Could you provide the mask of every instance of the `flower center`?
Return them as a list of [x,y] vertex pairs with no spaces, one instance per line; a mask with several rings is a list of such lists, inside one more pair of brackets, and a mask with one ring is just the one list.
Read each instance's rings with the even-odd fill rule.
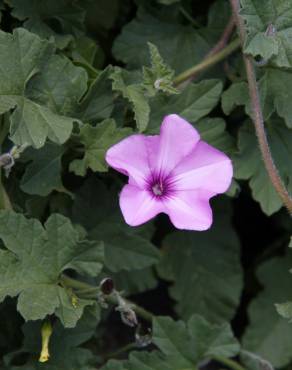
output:
[[149,180],[148,183],[148,190],[152,195],[153,196],[157,198],[164,198],[170,196],[170,194],[174,191],[172,182],[170,177],[161,175],[157,175],[153,174]]
[[159,196],[163,195],[163,193],[164,191],[162,182],[158,183],[156,183],[152,185],[152,192],[155,194],[153,195]]

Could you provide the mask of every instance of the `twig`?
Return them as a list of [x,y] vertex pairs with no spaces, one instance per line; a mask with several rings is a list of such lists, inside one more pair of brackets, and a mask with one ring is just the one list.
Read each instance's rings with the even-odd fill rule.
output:
[[[259,94],[253,62],[250,56],[248,56],[243,53],[243,57],[246,71],[250,97],[253,114],[253,120],[258,141],[263,160],[270,179],[277,193],[288,210],[291,215],[292,213],[292,200],[281,178],[272,156],[265,130],[264,123]],[[245,38],[245,26],[243,21],[239,14],[240,8],[240,4],[239,0],[230,0],[230,2],[240,37],[242,47],[243,47]]]

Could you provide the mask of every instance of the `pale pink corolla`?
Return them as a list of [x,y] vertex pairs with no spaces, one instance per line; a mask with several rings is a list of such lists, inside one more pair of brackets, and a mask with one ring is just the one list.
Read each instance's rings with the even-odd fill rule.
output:
[[138,134],[132,135],[113,146],[106,152],[106,161],[113,168],[129,177],[128,184],[123,187],[120,196],[120,205],[125,221],[132,226],[139,226],[160,213],[166,213],[176,228],[192,230],[206,230],[212,225],[212,210],[209,203],[210,198],[220,193],[224,193],[229,187],[232,179],[233,172],[231,160],[223,153],[200,139],[200,135],[192,125],[178,115],[172,114],[164,118],[159,135],[149,136]]

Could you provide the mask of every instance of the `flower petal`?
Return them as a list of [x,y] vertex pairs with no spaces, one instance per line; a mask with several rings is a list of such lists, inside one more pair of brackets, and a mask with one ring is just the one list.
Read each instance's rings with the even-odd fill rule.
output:
[[202,141],[200,141],[190,155],[180,162],[177,167],[173,170],[172,175],[173,175],[172,180],[176,189],[181,190],[205,189],[217,194],[225,192],[229,187],[232,179],[233,171],[231,160],[222,152]]
[[155,216],[162,211],[163,206],[162,202],[151,196],[149,192],[132,185],[126,185],[122,190],[120,197],[120,206],[125,220],[128,225],[133,226],[137,226],[142,224],[146,222]]
[[212,214],[212,210],[209,203],[209,199],[215,194],[205,191],[195,190],[193,191],[185,191],[177,192],[177,194],[164,201],[165,209],[164,211],[169,215],[171,221],[175,227],[179,229],[190,230],[196,230],[200,231],[208,229],[211,225],[213,220]]
[[138,135],[132,135],[113,146],[107,151],[106,156],[106,161],[110,166],[114,168],[118,171],[126,175],[130,176],[130,182],[135,184],[141,187],[141,188],[145,187],[145,182],[148,177],[150,172],[148,154],[148,137],[142,135],[136,134]]
[[200,136],[196,129],[189,123],[187,121],[175,114],[172,114],[165,117],[162,123],[159,138],[159,149],[155,161],[151,159],[151,167],[159,173],[168,173],[186,156],[194,149],[200,138]]

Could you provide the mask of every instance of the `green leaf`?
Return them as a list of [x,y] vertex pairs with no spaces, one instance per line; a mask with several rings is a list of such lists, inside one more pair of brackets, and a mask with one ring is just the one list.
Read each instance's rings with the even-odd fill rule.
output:
[[71,53],[74,63],[80,65],[85,68],[90,76],[94,78],[99,74],[95,67],[102,67],[104,60],[104,55],[102,50],[100,46],[96,44],[96,41],[86,36],[82,36],[75,39],[74,46],[73,45]]
[[99,74],[90,86],[86,94],[82,100],[75,108],[74,115],[81,120],[86,123],[95,123],[106,118],[109,118],[112,112],[113,108],[113,97],[111,83],[109,77],[111,70],[110,66],[99,73]]
[[81,127],[78,139],[84,147],[84,154],[83,158],[74,160],[70,165],[70,171],[74,172],[76,175],[83,176],[85,175],[88,168],[89,168],[93,171],[105,172],[108,168],[105,160],[105,156],[107,149],[131,133],[131,129],[127,128],[117,128],[114,119],[108,119],[93,127],[87,124]]
[[134,117],[138,128],[140,132],[144,131],[147,127],[149,119],[150,109],[147,98],[145,92],[144,86],[141,84],[136,84],[126,85],[123,74],[123,70],[118,67],[114,67],[110,77],[113,81],[112,86],[113,90],[120,92],[123,97],[129,101],[132,106],[134,113]]
[[[0,77],[1,81],[0,94],[0,113],[3,113],[17,106],[11,116],[11,123],[10,132],[12,140],[17,144],[29,144],[38,148],[43,146],[47,137],[59,144],[64,143],[70,135],[72,129],[73,119],[57,114],[45,106],[38,103],[30,99],[31,89],[27,86],[29,81],[35,74],[40,72],[45,66],[45,62],[50,58],[53,52],[52,45],[23,29],[15,29],[13,35],[0,31],[0,51],[1,55],[0,68]],[[11,64],[12,59],[14,61],[12,69]]]
[[115,283],[116,289],[125,292],[125,294],[130,295],[136,294],[151,290],[156,288],[158,284],[158,280],[152,268],[148,267],[143,269],[127,271],[126,270],[122,270],[114,274],[113,276]]
[[[287,70],[280,70],[273,68],[266,68],[264,74],[259,81],[259,85],[261,105],[265,120],[268,120],[272,115],[275,112],[284,119],[288,127],[292,128],[292,111],[290,102],[292,98],[291,90],[292,78],[292,72]],[[240,83],[235,83],[227,90],[222,94],[222,107],[225,114],[229,114],[234,109],[236,105],[243,105],[247,114],[252,118],[252,111],[248,91],[248,86],[246,82],[238,82]]]
[[[250,122],[246,122],[241,128],[239,134],[239,154],[233,157],[233,161],[235,168],[235,177],[238,179],[244,179],[249,180],[249,184],[251,188],[253,198],[259,202],[263,211],[268,215],[275,213],[282,207],[282,203],[271,182],[268,176],[262,160],[253,126]],[[292,131],[287,128],[282,121],[276,120],[272,120],[266,126],[266,130],[274,159],[280,174],[289,191],[291,191],[291,177],[292,171],[291,162],[286,159],[291,157],[291,153]]]
[[177,301],[176,310],[182,318],[189,318],[194,312],[202,315],[212,322],[220,322],[231,319],[234,315],[240,300],[242,285],[242,273],[240,261],[239,241],[230,223],[231,214],[229,202],[219,202],[214,209],[215,222],[211,229],[203,233],[177,232],[168,235],[163,242],[163,255],[161,263],[158,267],[158,271],[161,277],[172,282],[169,289],[171,297]]
[[143,82],[148,91],[150,96],[155,96],[158,91],[161,91],[170,94],[176,94],[180,92],[173,87],[174,72],[164,61],[155,45],[149,42],[148,44],[150,53],[151,61],[151,67],[143,67]]
[[160,254],[157,248],[150,242],[148,237],[145,237],[139,233],[132,231],[130,227],[123,223],[113,222],[102,222],[92,230],[90,234],[90,237],[95,240],[99,240],[103,241],[105,248],[105,264],[111,271],[116,272],[122,270],[135,270],[142,269],[157,263],[160,257]]
[[113,49],[114,56],[125,63],[130,67],[138,68],[142,65],[148,64],[149,58],[147,44],[149,42],[156,45],[164,61],[174,69],[177,74],[196,64],[206,55],[209,50],[210,46],[201,35],[190,26],[181,25],[176,22],[166,21],[163,19],[159,19],[146,12],[143,8],[139,8],[136,18],[123,28],[121,35],[116,38]]
[[227,115],[228,115],[234,110],[236,106],[241,106],[241,105],[245,106],[247,114],[251,115],[251,111],[250,107],[249,98],[248,86],[246,82],[236,82],[231,85],[227,90],[223,92],[222,97],[222,106],[223,112]]
[[7,296],[19,296],[17,308],[25,320],[35,320],[44,318],[46,315],[55,313],[60,319],[63,325],[67,327],[74,327],[81,316],[85,306],[93,303],[89,300],[78,299],[77,304],[73,306],[72,299],[72,292],[59,284],[60,275],[67,269],[73,269],[82,274],[95,276],[101,271],[103,258],[103,244],[79,240],[79,233],[74,229],[68,219],[60,215],[51,215],[43,228],[38,220],[26,219],[23,215],[8,211],[0,211],[0,236],[8,250],[1,250],[0,274],[2,277],[0,285],[0,299],[3,300]]
[[64,152],[64,147],[56,145],[52,143],[47,143],[43,148],[36,150],[32,149],[29,156],[32,161],[26,168],[25,172],[21,180],[20,186],[23,191],[29,194],[33,194],[43,196],[50,194],[54,190],[63,191],[63,186],[61,176],[61,158]]
[[222,90],[222,84],[220,80],[203,80],[202,82],[189,84],[182,92],[181,95],[168,97],[164,95],[157,95],[155,98],[151,99],[151,109],[150,122],[148,131],[152,132],[156,132],[158,131],[164,116],[171,113],[175,113],[180,115],[191,122],[195,122],[209,113],[218,103]]
[[290,41],[289,41],[292,35],[292,15],[291,4],[284,0],[277,0],[279,1],[269,0],[265,1],[264,7],[261,0],[241,0],[241,14],[245,22],[247,31],[247,36],[245,48],[245,52],[251,54],[255,57],[259,55],[266,60],[270,59],[273,64],[279,67],[292,67],[292,49]]
[[63,56],[53,55],[48,61],[41,73],[36,75],[30,82],[27,88],[27,96],[31,99],[42,105],[45,105],[54,112],[69,116],[73,115],[77,105],[87,90],[87,81],[88,79],[86,71],[80,67],[76,67],[70,60]]
[[101,370],[134,370],[138,369],[161,370],[196,370],[201,361],[217,356],[231,357],[236,355],[239,350],[239,345],[233,335],[229,324],[212,325],[200,316],[195,315],[188,321],[187,325],[181,321],[176,322],[168,317],[156,317],[153,322],[153,341],[160,351],[131,353],[129,360],[123,362],[111,361]]
[[73,38],[69,35],[78,35],[85,30],[84,29],[85,11],[75,3],[71,3],[65,0],[44,0],[40,1],[28,0],[6,0],[13,9],[12,14],[17,19],[24,21],[24,25],[23,26],[32,32],[37,34],[42,38],[47,38],[54,37],[56,41],[57,46],[63,50]]
[[249,352],[245,350],[241,350],[240,353],[240,358],[241,362],[245,365],[247,369],[252,370],[264,370],[262,369],[270,370],[274,370],[274,369],[271,363],[259,356],[253,353]]
[[291,298],[291,288],[292,276],[288,272],[292,264],[292,255],[290,251],[285,257],[276,257],[264,263],[258,268],[257,275],[260,282],[264,288],[251,303],[248,310],[250,324],[247,329],[244,335],[243,340],[244,347],[248,350],[254,352],[265,359],[269,361],[276,367],[282,367],[288,364],[292,358],[291,346],[292,334],[292,326],[278,314],[275,308],[275,303],[283,301]]
[[226,130],[226,126],[225,121],[221,118],[205,118],[194,124],[194,126],[199,132],[201,136],[201,139],[220,150],[228,154],[235,153],[235,144],[234,140],[230,134]]
[[215,356],[231,357],[237,354],[239,350],[239,345],[233,334],[229,324],[225,323],[213,325],[208,322],[200,315],[193,315],[188,321],[187,326],[181,321],[175,322],[171,319],[167,317],[158,317],[153,320],[153,341],[162,351],[165,355],[175,358],[184,357],[187,361],[184,366],[191,366],[192,363],[196,363],[210,357]]
[[110,191],[104,182],[94,176],[91,176],[85,180],[84,184],[80,188],[75,194],[75,200],[73,205],[72,214],[73,221],[80,224],[88,230],[91,230],[100,223],[108,219],[112,218],[112,216],[118,209],[118,193],[115,191]]

